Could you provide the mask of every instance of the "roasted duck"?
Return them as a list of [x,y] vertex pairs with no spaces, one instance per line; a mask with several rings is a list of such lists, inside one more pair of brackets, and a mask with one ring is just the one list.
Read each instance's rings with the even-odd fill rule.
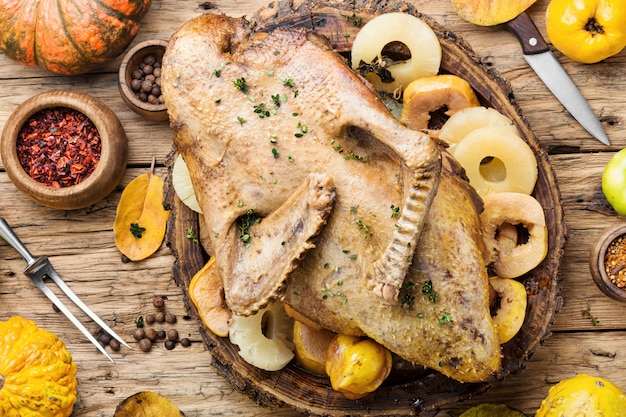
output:
[[424,365],[463,382],[485,381],[500,368],[500,344],[489,313],[488,280],[480,243],[479,199],[465,181],[454,161],[428,135],[405,127],[391,115],[366,80],[353,72],[323,38],[302,29],[279,29],[269,33],[254,31],[245,20],[207,14],[189,21],[172,36],[163,61],[162,85],[176,146],[187,163],[209,237],[208,246],[224,283],[226,303],[235,314],[250,315],[278,297],[306,319],[339,333],[367,335],[408,361]]

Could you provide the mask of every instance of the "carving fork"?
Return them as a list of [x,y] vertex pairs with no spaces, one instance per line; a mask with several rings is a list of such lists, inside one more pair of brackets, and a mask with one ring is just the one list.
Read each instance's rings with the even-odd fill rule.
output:
[[130,349],[131,347],[119,336],[90,309],[85,305],[73,291],[69,288],[56,271],[46,256],[34,257],[20,240],[3,218],[0,218],[0,235],[9,245],[13,247],[26,262],[27,266],[24,272],[30,279],[67,317],[72,322],[111,362],[115,363],[111,357],[97,340],[67,308],[52,291],[48,288],[44,282],[44,278],[49,278],[79,307],[96,323],[104,330],[126,347]]

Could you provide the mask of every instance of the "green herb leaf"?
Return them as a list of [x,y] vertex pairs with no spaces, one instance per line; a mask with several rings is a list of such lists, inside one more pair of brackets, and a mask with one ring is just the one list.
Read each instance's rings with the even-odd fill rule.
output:
[[137,238],[141,238],[143,234],[146,230],[146,228],[140,227],[139,224],[135,223],[131,223],[130,226],[130,231],[136,239]]
[[239,78],[234,81],[234,86],[245,94],[247,94],[248,90],[248,87],[246,83],[245,78],[241,77],[243,78]]

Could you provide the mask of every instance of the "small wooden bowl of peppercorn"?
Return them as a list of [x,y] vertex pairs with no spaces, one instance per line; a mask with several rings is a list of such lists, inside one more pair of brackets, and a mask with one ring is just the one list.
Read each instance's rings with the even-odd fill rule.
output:
[[626,222],[621,222],[606,229],[597,239],[591,249],[589,262],[590,266],[590,271],[596,284],[604,294],[616,300],[622,301],[626,301]]
[[54,90],[33,96],[17,107],[7,120],[2,133],[0,148],[3,165],[9,177],[18,189],[37,203],[54,209],[71,210],[87,207],[103,199],[112,192],[122,179],[126,168],[128,149],[126,134],[120,121],[112,110],[101,101],[85,93],[68,90]]
[[133,111],[147,119],[155,121],[161,121],[169,119],[160,89],[160,82],[161,62],[167,46],[167,42],[159,40],[149,40],[137,44],[126,53],[119,68],[119,88],[122,99]]

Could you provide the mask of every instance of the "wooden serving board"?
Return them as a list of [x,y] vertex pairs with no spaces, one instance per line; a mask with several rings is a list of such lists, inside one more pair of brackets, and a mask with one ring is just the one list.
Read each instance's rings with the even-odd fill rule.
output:
[[[191,316],[196,318],[206,346],[212,355],[212,366],[233,385],[263,406],[274,407],[286,405],[309,415],[340,416],[356,415],[367,416],[419,415],[432,417],[441,405],[469,398],[485,391],[499,380],[524,368],[526,362],[544,340],[550,336],[550,327],[562,303],[559,284],[560,264],[567,235],[557,182],[546,153],[524,119],[508,83],[492,68],[487,67],[460,36],[446,30],[431,19],[421,14],[412,6],[401,2],[356,0],[355,4],[345,4],[341,1],[313,2],[290,0],[272,3],[248,18],[258,30],[269,30],[282,26],[298,26],[305,27],[327,36],[338,52],[347,52],[360,27],[372,18],[382,13],[400,11],[413,14],[425,20],[438,35],[443,51],[441,71],[457,75],[468,81],[484,105],[495,108],[513,120],[521,134],[536,156],[539,176],[533,196],[543,205],[548,229],[548,256],[539,266],[522,278],[528,294],[528,305],[525,323],[515,338],[503,346],[503,368],[495,381],[473,384],[459,383],[433,371],[391,376],[377,391],[357,401],[347,400],[343,395],[332,390],[327,379],[310,374],[293,363],[281,371],[267,372],[246,363],[238,354],[238,349],[225,338],[218,337],[205,328],[188,296],[188,283],[209,258],[200,245],[187,238],[189,227],[199,234],[199,220],[197,215],[182,204],[173,191],[170,180],[166,181],[166,201],[172,208],[166,240],[176,259],[173,269],[174,280],[184,289],[185,302]],[[361,19],[361,26],[354,24],[355,19]]]

